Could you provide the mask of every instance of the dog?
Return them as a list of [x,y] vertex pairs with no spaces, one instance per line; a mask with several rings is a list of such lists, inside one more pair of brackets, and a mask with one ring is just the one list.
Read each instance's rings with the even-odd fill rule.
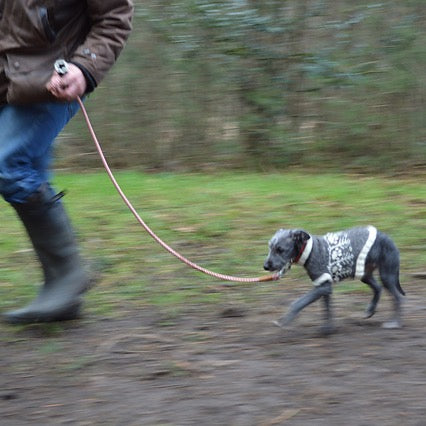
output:
[[383,285],[393,298],[394,315],[391,319],[383,324],[383,328],[398,328],[402,327],[401,316],[401,309],[402,297],[405,293],[401,287],[399,279],[399,252],[395,244],[390,237],[371,226],[353,228],[338,232],[327,233],[323,236],[315,236],[301,229],[279,229],[269,241],[269,252],[264,264],[264,269],[273,272],[278,272],[280,276],[284,275],[294,263],[304,267],[314,286],[312,290],[292,303],[289,312],[273,323],[280,327],[284,327],[290,324],[302,309],[321,298],[324,300],[325,312],[325,323],[321,330],[325,334],[329,334],[335,331],[331,308],[332,284],[348,278],[358,278],[372,289],[373,297],[366,310],[365,319],[374,316],[381,294],[382,288],[372,274],[377,268]]

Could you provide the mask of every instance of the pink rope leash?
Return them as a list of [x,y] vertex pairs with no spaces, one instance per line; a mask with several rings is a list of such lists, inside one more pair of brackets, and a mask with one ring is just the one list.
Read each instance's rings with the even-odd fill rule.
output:
[[192,268],[210,276],[223,280],[244,283],[263,282],[277,280],[279,279],[279,274],[275,274],[258,277],[239,277],[218,273],[205,268],[191,261],[179,253],[167,244],[159,237],[158,237],[139,215],[124,193],[114,176],[106,160],[102,149],[94,130],[87,112],[83,103],[80,98],[76,98],[79,104],[85,119],[89,131],[107,173],[115,188],[124,202],[140,224],[151,237],[167,251],[184,263]]

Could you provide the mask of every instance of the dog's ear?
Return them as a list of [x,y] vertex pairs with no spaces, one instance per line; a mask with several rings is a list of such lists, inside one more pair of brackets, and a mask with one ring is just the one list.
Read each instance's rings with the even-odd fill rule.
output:
[[306,231],[299,229],[298,230],[294,230],[292,233],[292,237],[296,244],[300,245],[304,244],[308,239],[309,241],[310,235]]

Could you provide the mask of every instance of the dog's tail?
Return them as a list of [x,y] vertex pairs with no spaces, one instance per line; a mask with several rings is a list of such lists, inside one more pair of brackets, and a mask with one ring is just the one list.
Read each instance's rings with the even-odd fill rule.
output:
[[405,296],[406,294],[404,290],[402,289],[399,279],[398,279],[396,287],[401,294]]
[[386,234],[380,233],[382,246],[382,253],[387,253],[386,257],[382,255],[382,265],[384,271],[380,270],[381,277],[383,283],[383,278],[387,278],[394,282],[396,288],[402,295],[406,295],[404,291],[401,286],[399,276],[400,271],[399,270],[399,251],[392,239],[388,236]]

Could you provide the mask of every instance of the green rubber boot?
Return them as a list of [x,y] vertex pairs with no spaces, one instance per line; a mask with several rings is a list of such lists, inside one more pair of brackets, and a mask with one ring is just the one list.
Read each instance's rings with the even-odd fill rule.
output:
[[23,204],[12,204],[25,227],[42,267],[44,278],[44,282],[37,297],[25,307],[3,314],[5,321],[14,324],[45,322],[68,320],[78,318],[82,304],[82,294],[90,287],[90,281],[81,259],[74,234],[67,215],[60,200],[61,194],[55,196],[49,185],[44,185]]

